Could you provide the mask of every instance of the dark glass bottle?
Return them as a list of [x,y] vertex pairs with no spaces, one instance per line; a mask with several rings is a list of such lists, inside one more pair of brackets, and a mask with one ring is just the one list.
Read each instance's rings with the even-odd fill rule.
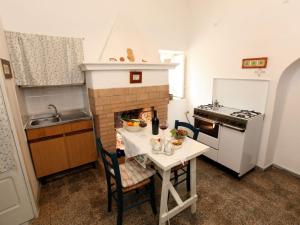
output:
[[159,119],[157,117],[157,112],[158,111],[154,110],[154,115],[152,119],[152,134],[154,135],[158,135],[159,131]]

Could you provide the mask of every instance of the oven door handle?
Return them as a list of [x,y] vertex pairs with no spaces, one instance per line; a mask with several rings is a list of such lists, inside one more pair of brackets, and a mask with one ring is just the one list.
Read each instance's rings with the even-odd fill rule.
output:
[[226,124],[221,123],[220,125],[227,128],[235,130],[241,132],[245,132],[245,129],[243,128],[241,128],[233,126]]
[[204,121],[210,123],[214,124],[218,123],[218,121],[209,119],[207,118],[196,115],[193,115],[194,118]]

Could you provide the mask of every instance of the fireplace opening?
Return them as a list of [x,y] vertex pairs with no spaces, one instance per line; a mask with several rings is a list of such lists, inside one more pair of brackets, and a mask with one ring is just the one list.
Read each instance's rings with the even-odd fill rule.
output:
[[[118,128],[122,128],[123,126],[123,120],[121,119],[139,119],[145,121],[148,125],[149,127],[149,124],[151,121],[154,109],[154,107],[150,107],[148,108],[143,108],[130,110],[119,112],[115,112],[114,115],[114,125],[116,129]],[[124,156],[124,148],[125,150],[124,144],[122,140],[122,138],[120,134],[116,133],[116,147],[118,155],[122,156],[123,154]]]

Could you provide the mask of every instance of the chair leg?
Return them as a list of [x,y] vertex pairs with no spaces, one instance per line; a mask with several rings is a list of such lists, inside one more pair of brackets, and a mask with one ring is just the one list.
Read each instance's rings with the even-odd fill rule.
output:
[[123,205],[119,205],[119,202],[118,205],[118,210],[117,221],[117,225],[122,225],[123,221]]
[[178,170],[174,171],[174,179],[175,177],[174,182],[175,187],[178,183],[178,171],[176,171]]
[[123,221],[123,214],[124,210],[123,201],[123,195],[122,190],[117,190],[117,213],[118,211],[117,218],[117,225],[122,225]]
[[190,163],[188,163],[187,169],[186,184],[187,191],[189,192],[191,188],[190,185]]
[[108,212],[111,212],[112,210],[112,192],[111,187],[108,187],[108,193],[107,191],[108,197],[107,195],[108,199]]
[[151,177],[150,190],[150,198],[152,210],[154,215],[158,214],[157,213],[156,205],[155,196],[155,181],[153,176]]

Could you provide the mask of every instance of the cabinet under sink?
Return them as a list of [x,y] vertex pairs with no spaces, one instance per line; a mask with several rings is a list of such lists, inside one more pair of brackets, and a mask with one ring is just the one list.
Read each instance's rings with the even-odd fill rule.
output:
[[93,124],[91,119],[89,120],[84,120],[61,124],[52,126],[26,130],[27,137],[36,174],[38,178],[53,174],[65,170],[96,161],[97,159],[97,155],[94,137]]

